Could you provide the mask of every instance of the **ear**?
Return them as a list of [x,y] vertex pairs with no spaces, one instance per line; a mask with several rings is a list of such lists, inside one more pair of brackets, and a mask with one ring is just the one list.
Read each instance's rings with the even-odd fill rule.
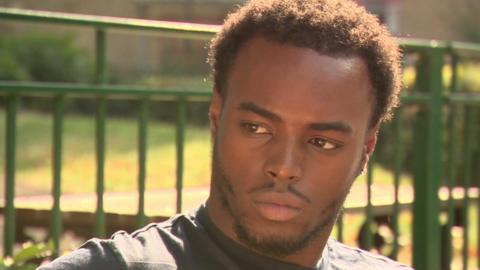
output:
[[359,175],[366,171],[366,168],[369,160],[375,148],[377,141],[380,124],[376,124],[375,126],[369,128],[366,135],[363,147],[361,161],[360,163],[358,175]]
[[375,148],[377,141],[378,137],[378,133],[380,125],[381,124],[376,124],[376,125],[368,129],[364,145],[364,152],[368,155],[370,156],[373,152]]
[[220,94],[219,89],[215,87],[213,91],[212,97],[210,105],[209,110],[210,128],[212,137],[214,137],[217,131],[218,124],[223,104],[223,99]]

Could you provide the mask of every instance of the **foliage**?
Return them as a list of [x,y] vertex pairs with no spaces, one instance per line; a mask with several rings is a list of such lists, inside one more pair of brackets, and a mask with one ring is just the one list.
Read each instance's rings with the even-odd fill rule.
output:
[[0,258],[0,270],[8,269],[11,270],[33,270],[37,268],[39,263],[44,259],[52,255],[53,247],[53,242],[49,241],[48,243],[37,243],[27,242],[23,244],[21,250],[19,251],[12,257]]
[[[480,93],[480,76],[477,75],[480,74],[480,63],[472,61],[465,61],[458,64],[457,77],[457,88],[459,91]],[[404,86],[407,90],[413,89],[415,82],[416,77],[416,73],[414,67],[410,66],[405,68],[403,74],[403,82]],[[451,83],[452,73],[452,69],[450,65],[445,65],[443,68],[443,84],[445,89],[449,89]]]
[[65,35],[54,35],[42,33],[30,33],[17,36],[8,35],[0,36],[0,80],[23,81],[44,81],[67,82],[85,82],[90,80],[92,74],[91,69],[92,66],[87,54],[76,46],[72,37]]
[[[405,104],[402,106],[403,118],[400,133],[400,139],[402,143],[401,150],[403,154],[402,171],[406,173],[413,173],[415,151],[413,142],[415,130],[413,128],[418,115],[419,106],[412,104]],[[480,94],[480,62],[473,60],[468,60],[462,59],[458,66],[457,73],[456,92],[465,93]],[[394,128],[392,123],[386,123],[382,128],[375,152],[377,159],[382,166],[390,169],[394,169],[394,164],[395,146],[393,142],[395,138]],[[451,105],[444,107],[443,114],[443,122],[444,128],[442,136],[444,141],[444,151],[443,153],[445,165],[449,161],[451,153],[447,152],[450,134],[447,119],[451,110]],[[457,127],[456,133],[457,137],[456,146],[464,151],[464,139],[463,137],[465,125],[464,106],[459,106],[460,113],[455,119]],[[410,93],[415,90],[415,86],[416,74],[414,66],[409,66],[404,69],[404,92]],[[451,87],[452,69],[450,65],[446,64],[443,68],[443,83],[444,91],[449,94]],[[458,156],[456,163],[457,179],[461,179],[456,184],[462,184],[462,180],[466,171],[466,165],[463,161],[463,156]],[[480,160],[480,146],[478,143],[471,146],[472,154],[472,164],[477,164]],[[477,179],[480,174],[480,170],[474,168],[473,173],[473,179]],[[477,109],[477,119],[480,119],[480,111]]]
[[458,87],[460,91],[464,91],[480,93],[480,63],[468,62],[460,65],[458,71],[459,83]]
[[[160,88],[178,89],[194,91],[203,91],[212,89],[212,83],[210,79],[204,76],[196,75],[187,76],[186,74],[179,74],[175,75],[145,75],[137,81],[137,84],[149,87]],[[208,114],[209,102],[189,102],[186,116],[190,123],[201,126],[208,126]],[[167,120],[169,122],[175,122],[176,118],[176,102],[165,102],[160,106],[152,106],[150,111],[153,117]]]
[[[76,45],[72,36],[46,33],[33,33],[33,32],[15,36],[11,35],[0,36],[0,80],[18,81],[59,82],[78,83],[93,82],[93,61],[87,52]],[[211,89],[211,83],[203,76],[186,74],[185,70],[180,69],[176,75],[163,75],[153,74],[145,75],[134,81],[129,81],[118,74],[110,72],[107,77],[109,83],[117,82],[123,84],[128,83],[150,87],[161,88],[206,89]],[[208,121],[207,115],[208,103],[191,103],[186,116],[195,123],[204,126]],[[176,104],[172,102],[166,102],[159,106],[152,106],[151,113],[153,117],[165,119],[170,122],[174,122],[176,117]],[[122,116],[127,112],[136,111],[136,102],[128,101],[109,102],[108,110],[111,115]],[[68,101],[68,108],[78,113],[87,114],[95,112],[95,102],[91,100],[76,99]],[[23,107],[47,112],[51,106],[50,100],[44,100],[27,97],[22,99]],[[170,74],[176,72],[169,70]]]
[[[70,83],[90,82],[93,75],[93,65],[87,53],[76,45],[74,39],[69,35],[62,35],[46,33],[28,33],[20,35],[6,35],[0,36],[0,80],[13,81],[61,82]],[[47,102],[29,97],[26,97],[21,100],[28,108],[44,111],[49,109],[52,106]]]

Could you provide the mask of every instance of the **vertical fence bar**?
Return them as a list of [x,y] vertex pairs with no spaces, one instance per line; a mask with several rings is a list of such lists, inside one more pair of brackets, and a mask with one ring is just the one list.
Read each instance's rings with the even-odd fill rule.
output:
[[473,139],[474,125],[476,125],[475,118],[475,112],[472,107],[467,106],[465,109],[466,110],[465,114],[464,145],[464,154],[463,158],[465,167],[464,170],[465,171],[463,185],[464,192],[463,203],[462,215],[463,231],[463,237],[462,260],[463,270],[468,270],[468,260],[469,238],[469,220],[470,200],[468,192],[470,186],[472,182],[472,155]]
[[393,248],[391,254],[392,258],[396,259],[398,255],[399,245],[399,225],[398,227],[399,219],[399,187],[402,168],[403,154],[403,147],[401,147],[402,142],[401,133],[401,125],[403,118],[403,111],[400,107],[396,112],[396,116],[393,121],[395,138],[394,153],[394,184],[394,200],[392,218],[392,224],[394,236],[393,241]]
[[97,84],[105,84],[106,82],[106,33],[104,29],[100,28],[96,30],[95,35],[96,33],[95,40],[96,44],[95,45],[96,50],[95,51],[96,55],[95,56],[96,69],[95,70],[95,79]]
[[426,121],[427,133],[427,140],[419,139],[426,144],[419,147],[424,150],[426,155],[419,155],[422,158],[416,166],[417,171],[414,179],[415,197],[414,205],[413,246],[414,251],[413,262],[414,268],[419,269],[440,269],[440,233],[439,212],[440,206],[438,196],[439,185],[442,174],[442,99],[443,87],[442,74],[444,50],[440,48],[432,47],[427,52],[422,60],[422,64],[417,75],[421,76],[422,83],[417,86],[428,90],[430,98],[428,105],[428,111],[421,117]]
[[15,95],[10,95],[7,97],[6,112],[6,139],[5,160],[6,164],[5,166],[6,170],[5,179],[5,203],[4,226],[4,256],[13,256],[13,248],[15,241],[15,208],[14,204],[15,192],[15,186],[16,140],[16,121],[17,115],[18,97]]
[[[471,180],[471,187],[475,186],[474,175],[474,169],[476,168],[474,165],[474,160],[473,149],[476,149],[480,154],[480,143],[478,139],[480,136],[480,126],[479,128],[480,119],[478,118],[480,113],[479,104],[476,105],[478,106],[472,106],[473,113],[472,126],[473,124],[471,137],[472,139],[472,154],[471,171],[472,175]],[[479,208],[477,208],[477,227],[480,227],[480,218],[478,213],[480,212]],[[479,265],[480,263],[480,253],[477,252],[477,265]],[[477,238],[479,238],[480,240],[479,234],[480,236],[480,230],[477,230]],[[476,183],[480,184],[480,179],[478,179]],[[471,197],[469,202],[474,203],[474,201],[472,201]],[[480,246],[480,242],[477,242],[477,246]],[[480,266],[478,269],[480,270]]]
[[59,245],[62,228],[62,219],[60,206],[61,186],[62,158],[62,144],[64,101],[64,96],[56,96],[54,99],[53,126],[53,181],[52,190],[53,202],[51,226],[51,235],[54,247],[54,255],[58,257],[59,251]]
[[344,216],[344,212],[342,210],[339,214],[337,222],[337,237],[338,241],[343,242],[344,236],[343,237],[344,229],[344,219],[343,221]]
[[[413,160],[412,165],[414,194],[421,192],[417,188],[418,185],[423,185],[422,192],[426,191],[425,183],[422,184],[418,181],[426,181],[427,176],[426,161],[428,157],[427,152],[427,142],[428,130],[426,126],[427,118],[427,111],[424,104],[418,104],[419,110],[416,116],[412,133],[413,137]],[[425,222],[425,218],[420,218],[419,215],[423,215],[426,210],[427,212],[425,199],[415,197],[413,205],[413,209],[412,213],[413,219],[412,234],[413,250],[413,263],[416,269],[429,269],[427,268],[421,268],[417,265],[426,265],[425,261],[420,257],[422,251],[426,252],[427,247],[425,247],[427,243],[423,244],[419,239],[417,243],[415,242],[417,238],[426,238],[424,231],[426,226]],[[418,66],[417,75],[417,82],[418,88],[422,86],[425,80],[423,74],[423,63]]]
[[96,236],[101,237],[105,237],[105,219],[103,195],[104,195],[104,182],[105,148],[105,125],[106,105],[106,101],[104,97],[100,97],[97,99],[96,114],[96,163],[97,167],[96,176],[96,186],[97,204],[95,220],[95,232]]
[[[458,116],[457,109],[457,105],[451,102],[450,107],[450,111],[447,125],[449,130],[448,161],[446,184],[448,189],[447,214],[447,222],[445,225],[444,233],[445,241],[443,246],[442,244],[442,269],[450,270],[453,256],[453,251],[452,230],[454,219],[454,213],[453,188],[455,184],[455,180],[457,173],[457,167],[458,153],[457,149],[458,145],[457,130],[457,120]],[[450,89],[450,94],[456,93],[458,78],[458,65],[459,57],[453,53],[451,54],[452,60],[452,71]]]
[[[96,236],[103,237],[105,236],[106,230],[104,207],[103,196],[104,198],[104,174],[105,152],[105,125],[106,105],[106,101],[105,97],[101,96],[97,98],[96,113],[96,163],[97,167],[96,176],[96,184],[97,202],[95,220],[95,232]],[[106,65],[106,38],[104,29],[96,29],[96,82],[103,85],[106,81],[105,71]]]
[[427,170],[428,168],[427,189],[426,199],[428,212],[428,225],[425,229],[430,238],[429,247],[427,254],[428,269],[439,269],[440,259],[439,261],[440,249],[439,237],[440,233],[440,225],[439,220],[440,208],[438,196],[438,192],[442,175],[442,130],[442,106],[443,84],[443,63],[444,51],[440,49],[430,49],[429,82],[429,86],[430,98],[428,124],[429,132]]
[[140,227],[145,224],[145,193],[146,171],[147,149],[148,120],[149,108],[149,100],[147,97],[140,100],[138,124],[138,164],[139,168],[138,181],[138,198],[137,225]]
[[373,238],[373,231],[372,222],[373,218],[372,193],[372,189],[371,189],[373,181],[373,173],[374,155],[372,155],[368,163],[367,176],[367,196],[366,219],[366,227],[365,244],[366,250],[370,250],[372,248]]
[[443,269],[450,270],[452,261],[453,249],[452,235],[451,233],[455,217],[453,195],[453,188],[455,184],[455,180],[457,173],[457,149],[458,145],[457,130],[457,108],[455,104],[450,104],[450,113],[448,121],[449,134],[448,165],[448,176],[446,180],[446,184],[448,189],[447,214],[447,221],[445,231],[445,244],[441,249],[445,249],[442,258],[444,258],[442,264]]
[[177,195],[176,206],[176,212],[179,213],[182,211],[182,198],[183,180],[184,158],[184,141],[185,133],[186,111],[186,100],[183,96],[177,100],[177,110],[176,133],[176,191]]

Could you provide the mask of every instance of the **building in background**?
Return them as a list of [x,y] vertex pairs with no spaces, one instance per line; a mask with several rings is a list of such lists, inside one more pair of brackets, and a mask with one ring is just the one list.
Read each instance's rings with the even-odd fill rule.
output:
[[[205,62],[207,49],[205,42],[163,38],[152,36],[140,36],[119,32],[108,32],[108,62],[111,76],[113,81],[135,83],[145,81],[146,77],[182,74],[203,77],[207,76],[209,68]],[[138,18],[155,20],[186,21],[201,23],[221,24],[229,10],[246,0],[105,0],[101,1],[91,0],[41,0],[0,0],[0,6],[39,10],[120,17]],[[447,40],[462,40],[467,41],[476,38],[468,30],[461,22],[468,19],[469,13],[480,14],[480,0],[355,0],[377,15],[395,35],[402,37]],[[8,23],[0,22],[0,31],[10,34],[20,34],[35,31],[47,33],[58,33],[73,34],[78,45],[92,52],[94,43],[92,31],[81,28],[64,27],[48,25],[36,25],[25,23]],[[472,15],[472,19],[477,19],[476,15]],[[470,23],[479,27],[477,23]]]

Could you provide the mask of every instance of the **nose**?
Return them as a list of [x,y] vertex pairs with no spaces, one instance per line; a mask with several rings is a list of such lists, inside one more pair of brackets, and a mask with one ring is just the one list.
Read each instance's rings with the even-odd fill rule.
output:
[[268,178],[278,182],[278,181],[285,182],[294,182],[299,181],[302,177],[302,169],[301,162],[302,164],[300,149],[299,151],[300,146],[297,146],[295,140],[291,140],[287,142],[277,142],[273,143],[268,150],[269,153],[269,157],[265,163],[264,168],[264,172]]

